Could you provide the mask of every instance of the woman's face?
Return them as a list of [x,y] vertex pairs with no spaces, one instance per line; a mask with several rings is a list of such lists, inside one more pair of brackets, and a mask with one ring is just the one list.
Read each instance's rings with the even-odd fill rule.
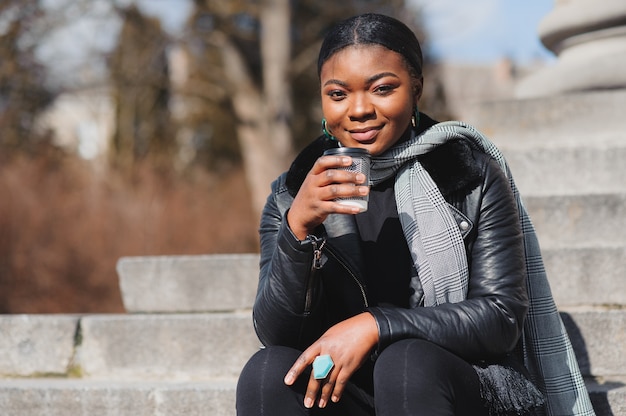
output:
[[379,155],[394,145],[409,127],[414,108],[417,104],[422,90],[421,80],[412,79],[401,55],[384,47],[377,45],[356,45],[344,48],[333,55],[323,64],[320,75],[322,111],[327,123],[327,129],[345,147],[366,148],[372,155]]

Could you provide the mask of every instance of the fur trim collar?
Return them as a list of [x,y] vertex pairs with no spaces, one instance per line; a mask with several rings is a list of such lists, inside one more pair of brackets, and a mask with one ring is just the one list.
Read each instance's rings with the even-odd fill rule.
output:
[[[470,192],[479,185],[482,179],[482,174],[474,156],[473,151],[469,144],[461,139],[454,139],[419,157],[421,163],[431,176],[446,199],[451,196],[460,193],[464,196]],[[295,197],[306,176],[317,159],[322,155],[325,150],[338,147],[337,142],[329,139],[324,136],[320,136],[310,144],[296,157],[287,174],[286,184],[290,194]],[[423,130],[437,123],[422,113],[421,124]]]

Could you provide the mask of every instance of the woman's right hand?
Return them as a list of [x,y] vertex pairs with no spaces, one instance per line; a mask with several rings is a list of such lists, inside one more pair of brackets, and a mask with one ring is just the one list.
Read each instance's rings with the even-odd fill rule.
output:
[[342,197],[366,196],[369,192],[369,187],[364,183],[366,179],[364,174],[338,169],[344,167],[348,167],[353,163],[350,156],[321,156],[309,172],[295,198],[287,215],[287,220],[292,231],[298,239],[303,240],[332,213],[347,214],[356,214],[360,212],[359,208],[339,204],[333,200]]

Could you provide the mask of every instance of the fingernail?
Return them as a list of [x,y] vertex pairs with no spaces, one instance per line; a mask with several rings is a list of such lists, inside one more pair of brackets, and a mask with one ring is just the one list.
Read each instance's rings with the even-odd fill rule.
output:
[[285,377],[284,379],[284,383],[288,385],[290,385],[292,384],[294,380],[293,379],[293,375],[290,371]]
[[306,398],[305,399],[304,404],[306,408],[312,408],[313,404],[313,399],[308,397]]
[[350,165],[352,162],[351,158],[349,157],[342,157],[341,160],[342,164],[346,165]]
[[337,403],[339,401],[339,397],[335,395],[334,394],[331,398],[331,400],[335,403]]
[[320,399],[318,404],[319,408],[324,408],[326,405],[326,401],[324,399]]
[[361,183],[365,182],[366,178],[364,174],[360,173],[358,173],[356,177],[356,179],[357,183]]

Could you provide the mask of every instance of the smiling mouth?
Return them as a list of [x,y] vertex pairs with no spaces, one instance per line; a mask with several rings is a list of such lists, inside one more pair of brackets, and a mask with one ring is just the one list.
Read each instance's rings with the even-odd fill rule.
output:
[[374,140],[378,134],[380,130],[376,128],[364,130],[354,130],[350,131],[350,134],[353,139],[361,143],[365,143],[370,142]]

